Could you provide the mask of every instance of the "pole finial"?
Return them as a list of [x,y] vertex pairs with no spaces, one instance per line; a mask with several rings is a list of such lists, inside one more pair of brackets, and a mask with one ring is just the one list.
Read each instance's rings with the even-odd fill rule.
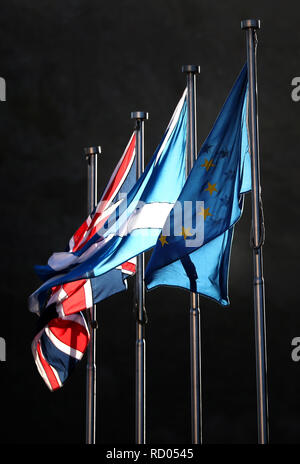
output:
[[260,29],[260,20],[258,19],[249,19],[245,20],[242,20],[241,23],[241,29],[248,29],[250,28],[255,29]]
[[101,153],[101,146],[93,146],[89,147],[85,147],[84,150],[84,154],[87,156],[99,154]]
[[131,119],[146,120],[150,119],[149,118],[149,114],[147,112],[141,111],[134,111],[136,112],[131,112]]
[[198,65],[183,65],[182,68],[182,72],[188,73],[199,74],[200,74],[200,66]]

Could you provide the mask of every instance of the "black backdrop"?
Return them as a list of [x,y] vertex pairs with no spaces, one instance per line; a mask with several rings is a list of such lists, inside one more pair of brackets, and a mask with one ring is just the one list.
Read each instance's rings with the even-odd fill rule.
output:
[[[245,35],[240,29],[240,19],[260,18],[258,65],[261,162],[266,231],[264,254],[266,293],[270,427],[270,443],[298,443],[300,414],[299,379],[300,365],[291,360],[291,339],[300,334],[300,321],[298,291],[299,225],[298,194],[300,105],[291,100],[291,79],[299,74],[299,2],[177,0],[128,0],[109,2],[90,0],[2,0],[0,20],[0,74],[7,82],[7,101],[0,103],[1,167],[1,315],[0,334],[7,342],[7,361],[0,364],[1,443],[83,443],[85,423],[85,357],[61,391],[50,393],[36,370],[30,348],[36,317],[27,310],[27,297],[41,284],[33,272],[33,264],[45,264],[51,253],[65,249],[66,242],[86,216],[86,165],[82,151],[84,146],[100,144],[103,152],[99,161],[99,193],[103,189],[132,132],[131,110],[145,110],[151,115],[145,129],[146,162],[151,158],[185,85],[181,64],[201,64],[201,73],[197,81],[198,127],[199,146],[206,136],[245,59]],[[225,310],[207,299],[201,298],[203,349],[203,435],[205,443],[255,443],[257,438],[254,333],[252,291],[252,258],[249,242],[251,207],[247,197],[243,217],[236,227],[230,270],[230,309]],[[147,442],[157,444],[190,442],[188,293],[182,290],[161,288],[148,293],[146,301],[149,318],[147,329]],[[135,322],[132,305],[132,285],[131,281],[128,292],[113,296],[98,306],[98,404],[97,443],[134,443],[134,354]]]

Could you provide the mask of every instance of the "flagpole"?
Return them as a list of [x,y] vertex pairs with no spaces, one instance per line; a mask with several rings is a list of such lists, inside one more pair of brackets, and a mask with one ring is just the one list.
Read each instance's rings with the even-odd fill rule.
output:
[[[86,313],[90,332],[90,341],[87,348],[86,386],[86,444],[96,444],[96,330],[97,326],[96,317],[96,305],[91,306],[93,307],[87,309]],[[101,151],[101,146],[96,147],[88,147],[84,149],[85,156],[88,163],[88,215],[92,212],[97,203],[97,158]]]
[[253,242],[254,298],[255,338],[256,358],[257,400],[258,440],[259,444],[268,444],[268,425],[267,373],[266,335],[265,318],[265,296],[263,270],[263,259],[262,248],[264,236],[264,229],[262,213],[260,171],[257,100],[257,65],[256,61],[257,41],[257,35],[256,30],[260,28],[260,21],[251,19],[241,21],[241,28],[246,31],[246,39],[249,87],[249,112],[248,117],[250,136],[251,166],[252,176],[252,220]]
[[[190,361],[191,383],[191,414],[192,444],[202,444],[202,391],[201,368],[201,338],[200,315],[200,308],[199,295],[190,291]],[[185,72],[187,76],[187,103],[188,107],[187,130],[187,146],[186,171],[187,177],[191,170],[197,157],[197,135],[196,112],[196,75],[200,73],[200,66],[196,65],[184,65],[181,72]]]
[[[144,267],[144,253],[137,256],[135,287],[136,326],[136,380],[135,403],[135,440],[136,444],[146,444],[146,403],[145,399],[146,391],[146,364],[145,325],[146,321],[145,302]],[[136,174],[138,179],[144,171],[144,121],[148,119],[148,113],[139,111],[131,113],[131,119],[135,119],[136,141],[136,153],[137,167]]]

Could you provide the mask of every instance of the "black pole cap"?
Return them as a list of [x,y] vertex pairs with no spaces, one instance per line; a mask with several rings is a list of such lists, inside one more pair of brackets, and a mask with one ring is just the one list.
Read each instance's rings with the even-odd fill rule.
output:
[[198,65],[183,65],[182,68],[182,72],[189,73],[200,74],[200,66]]
[[131,119],[147,120],[149,118],[149,114],[146,112],[141,111],[137,111],[135,112],[131,112]]
[[91,147],[85,147],[84,149],[84,153],[86,156],[91,155],[100,154],[101,152],[101,146],[93,146]]
[[246,20],[242,20],[241,23],[241,29],[246,29],[251,28],[256,29],[260,29],[260,20],[252,19],[248,19]]

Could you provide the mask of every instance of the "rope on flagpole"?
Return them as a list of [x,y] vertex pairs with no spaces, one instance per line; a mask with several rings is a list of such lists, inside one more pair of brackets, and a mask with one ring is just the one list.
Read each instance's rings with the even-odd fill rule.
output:
[[250,245],[253,250],[257,250],[261,248],[264,244],[265,240],[265,232],[264,217],[263,206],[261,197],[260,195],[259,202],[259,208],[260,212],[259,216],[260,228],[260,237],[257,245],[255,245],[254,238],[253,226],[251,224],[250,244]]

